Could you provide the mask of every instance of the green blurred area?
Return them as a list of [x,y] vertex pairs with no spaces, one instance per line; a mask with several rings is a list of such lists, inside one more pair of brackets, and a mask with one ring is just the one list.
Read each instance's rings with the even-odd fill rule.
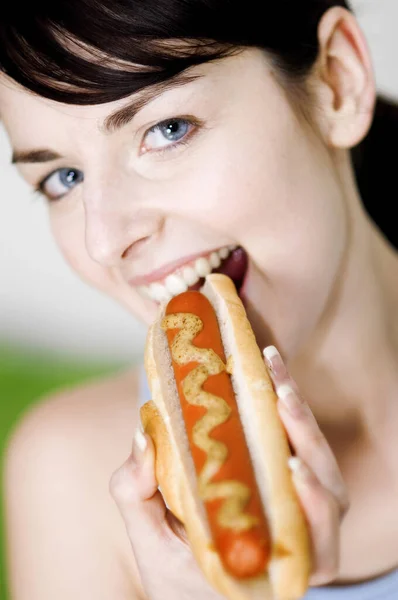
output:
[[[1,472],[7,439],[16,423],[27,408],[40,398],[56,390],[117,370],[122,365],[96,364],[90,362],[74,361],[58,355],[23,349],[0,343],[0,444]],[[0,502],[0,600],[7,600],[6,579],[4,553],[4,523],[2,502]],[[4,497],[0,486],[0,500]]]

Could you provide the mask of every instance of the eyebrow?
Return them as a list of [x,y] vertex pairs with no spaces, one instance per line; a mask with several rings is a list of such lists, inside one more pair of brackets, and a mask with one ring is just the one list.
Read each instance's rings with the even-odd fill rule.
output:
[[128,104],[106,118],[100,128],[104,133],[113,133],[129,123],[136,115],[142,109],[153,100],[163,93],[178,86],[183,86],[199,78],[199,75],[188,75],[181,73],[172,79],[152,86],[143,91],[139,97],[135,98]]
[[[113,133],[129,123],[136,115],[141,110],[154,99],[163,93],[176,87],[185,85],[199,78],[201,75],[188,75],[183,72],[178,75],[162,83],[151,86],[128,104],[106,118],[99,129],[105,133]],[[36,150],[18,151],[14,151],[12,157],[12,164],[23,163],[28,163],[33,164],[50,162],[62,158],[62,155],[49,149],[34,149]]]
[[28,163],[32,164],[37,163],[43,163],[53,161],[62,158],[62,156],[56,152],[48,149],[35,149],[37,150],[18,151],[14,151],[11,160],[12,164],[21,163]]

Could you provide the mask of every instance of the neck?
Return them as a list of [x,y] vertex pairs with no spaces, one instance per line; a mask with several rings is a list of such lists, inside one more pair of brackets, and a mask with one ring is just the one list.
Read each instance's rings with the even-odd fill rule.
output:
[[291,372],[313,409],[317,420],[331,435],[342,436],[346,430],[348,437],[358,430],[363,438],[372,438],[382,430],[385,434],[398,420],[398,256],[364,212],[348,165],[344,174],[346,187],[349,191],[350,234],[344,265],[327,308],[311,338],[289,366]]

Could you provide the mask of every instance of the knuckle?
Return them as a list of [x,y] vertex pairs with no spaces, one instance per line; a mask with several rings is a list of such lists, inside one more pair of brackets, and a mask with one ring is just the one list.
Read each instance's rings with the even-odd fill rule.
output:
[[319,450],[324,448],[326,444],[326,440],[324,435],[320,429],[316,422],[311,419],[312,426],[311,431],[309,435],[309,440],[311,444],[315,451],[319,451]]
[[328,531],[335,528],[339,520],[339,506],[334,497],[326,488],[318,487],[313,509],[311,513],[310,519],[314,527],[324,531]]
[[331,504],[324,494],[320,494],[318,500],[316,507],[311,514],[311,519],[314,526],[319,527],[325,527],[325,525],[331,522],[332,511],[331,510]]
[[336,579],[339,573],[340,562],[338,548],[336,547],[334,551],[330,551],[324,556],[324,560],[321,559],[320,562],[314,571],[311,577],[311,585],[321,585],[329,583]]
[[347,493],[346,493],[341,497],[340,502],[340,519],[343,519],[350,509],[351,503]]
[[323,585],[331,582],[337,578],[338,574],[338,565],[336,560],[333,564],[323,566],[316,571],[311,577],[310,584],[313,585]]
[[130,504],[134,502],[137,487],[133,473],[124,465],[112,474],[109,484],[109,490],[111,495],[116,502],[121,505]]

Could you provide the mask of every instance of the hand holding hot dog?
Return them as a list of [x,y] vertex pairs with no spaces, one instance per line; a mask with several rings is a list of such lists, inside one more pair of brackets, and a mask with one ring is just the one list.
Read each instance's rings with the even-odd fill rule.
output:
[[137,597],[141,600],[174,600],[178,598],[186,598],[192,600],[222,600],[222,596],[212,589],[199,568],[190,549],[182,526],[167,508],[158,487],[155,475],[155,454],[153,444],[149,435],[144,435],[139,428],[135,436],[132,453],[126,462],[113,474],[110,485],[111,493],[117,504],[125,524],[139,572],[143,589]]
[[293,478],[310,530],[312,545],[312,572],[310,582],[311,586],[323,585],[334,580],[338,574],[339,554],[340,524],[349,507],[347,490],[335,457],[325,437],[321,431],[309,406],[302,397],[295,383],[290,376],[277,349],[271,346],[265,349],[264,354],[278,397],[278,409],[291,444],[297,455],[290,461],[293,474]]

